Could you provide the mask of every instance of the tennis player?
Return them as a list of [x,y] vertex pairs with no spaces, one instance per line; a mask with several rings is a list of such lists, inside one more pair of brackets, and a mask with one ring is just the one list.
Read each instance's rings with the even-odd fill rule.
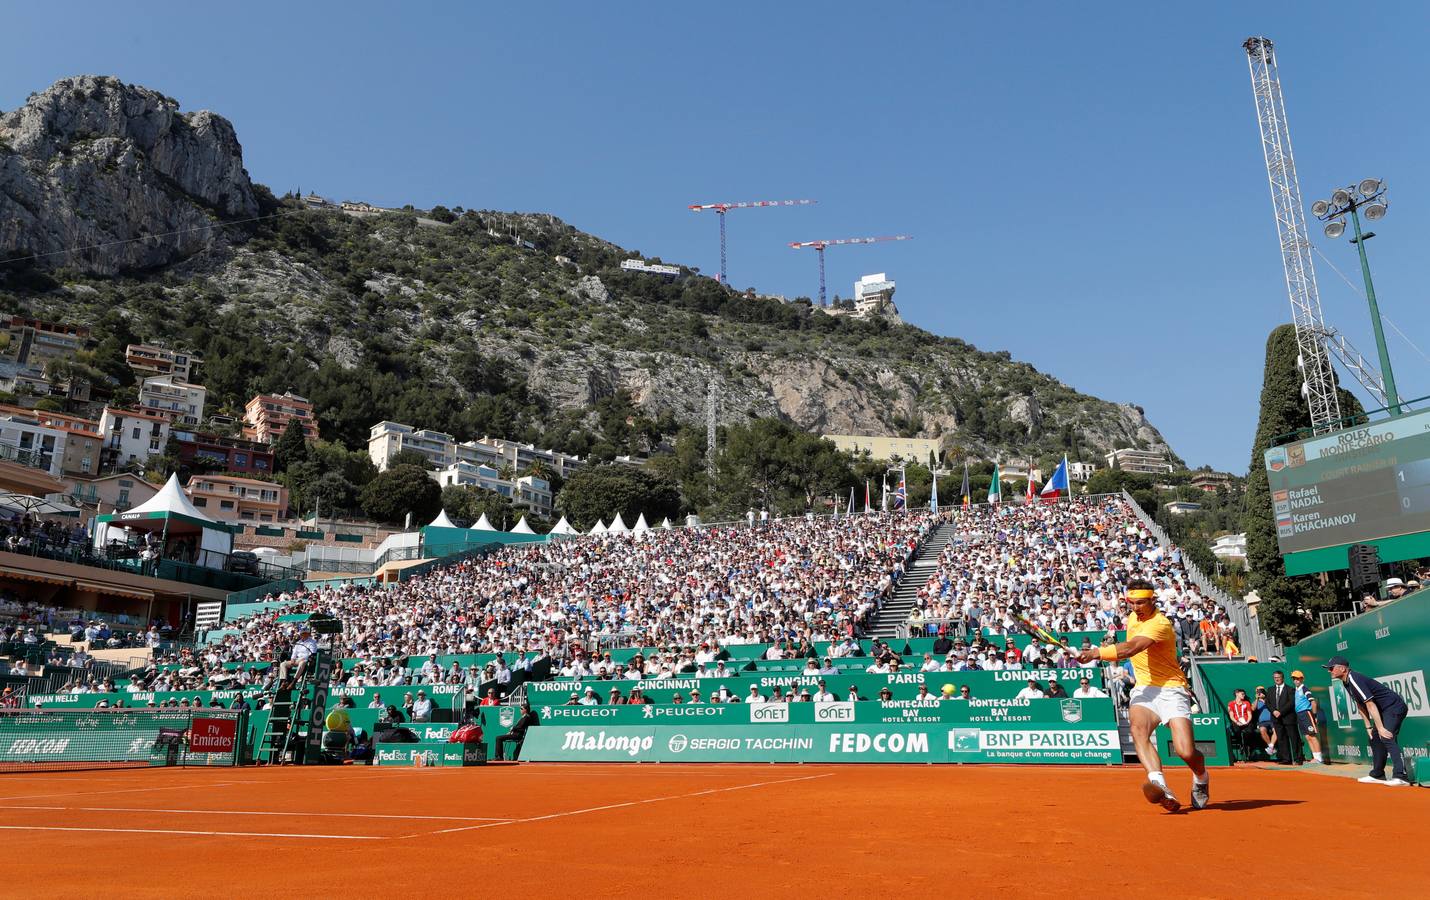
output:
[[1145,580],[1135,579],[1128,583],[1126,599],[1132,610],[1127,618],[1127,641],[1113,645],[1079,650],[1078,657],[1081,662],[1131,660],[1136,682],[1130,696],[1130,723],[1137,754],[1147,772],[1148,779],[1142,787],[1147,800],[1171,812],[1177,811],[1181,805],[1167,784],[1153,739],[1158,725],[1165,723],[1171,731],[1174,750],[1194,773],[1191,795],[1193,808],[1202,809],[1209,803],[1209,779],[1203,756],[1195,747],[1190,710],[1191,700],[1187,678],[1178,664],[1175,633],[1170,622],[1158,609],[1153,585]]

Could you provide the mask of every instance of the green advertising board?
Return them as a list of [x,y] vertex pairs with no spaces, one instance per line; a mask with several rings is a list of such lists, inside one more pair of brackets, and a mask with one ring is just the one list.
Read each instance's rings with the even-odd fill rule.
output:
[[381,766],[434,767],[453,767],[485,765],[487,757],[485,748],[479,744],[453,744],[444,742],[424,741],[416,743],[381,743],[374,746],[373,764]]
[[522,749],[523,760],[540,761],[866,763],[957,763],[1120,764],[1122,760],[1116,725],[990,723],[977,725],[902,724],[861,725],[851,723],[838,725],[734,726],[718,729],[653,726],[536,726],[529,731]]
[[1116,725],[1116,718],[1111,699],[999,699],[967,701],[875,701],[815,703],[609,705],[592,706],[570,705],[533,707],[543,726],[584,725],[607,726],[662,725],[682,727],[756,725],[853,724],[1091,722]]
[[[194,717],[188,710],[167,712],[148,710],[131,712],[103,710],[93,713],[79,711],[15,710],[0,716],[0,762],[53,763],[107,762],[165,765],[166,752],[155,744],[161,728],[185,734],[191,733],[196,718],[205,718],[203,712]],[[228,723],[228,748],[223,752],[197,752],[184,745],[181,751],[184,765],[234,765],[242,755],[239,718],[226,712],[221,719]]]
[[1044,685],[1055,678],[1069,695],[1076,689],[1080,678],[1089,677],[1095,686],[1102,687],[1100,668],[1062,670],[1047,669],[979,671],[879,674],[861,672],[822,676],[775,672],[771,673],[747,672],[720,679],[679,678],[656,680],[567,680],[528,683],[527,694],[533,705],[557,705],[566,702],[573,692],[582,697],[587,687],[592,687],[603,701],[614,687],[624,696],[635,686],[658,703],[669,703],[677,692],[688,699],[691,689],[699,689],[706,701],[723,685],[736,696],[743,697],[754,684],[767,696],[777,684],[786,690],[792,686],[817,692],[820,679],[825,681],[829,691],[841,699],[846,699],[850,685],[856,687],[861,699],[878,699],[879,689],[888,686],[895,700],[914,700],[921,684],[926,684],[930,693],[938,695],[943,685],[968,686],[974,699],[1011,698],[1017,694],[1031,677]]
[[1422,781],[1430,780],[1430,697],[1425,674],[1430,644],[1430,603],[1418,593],[1368,612],[1305,640],[1288,651],[1288,667],[1303,670],[1308,687],[1326,712],[1328,748],[1332,759],[1343,762],[1369,763],[1371,756],[1366,730],[1356,705],[1350,701],[1342,685],[1321,668],[1330,656],[1346,656],[1353,670],[1369,676],[1398,692],[1410,709],[1398,736],[1412,774]]
[[[1194,715],[1192,717],[1194,745],[1204,754],[1206,766],[1223,767],[1232,765],[1230,754],[1227,731],[1223,717]],[[1170,731],[1165,725],[1156,730],[1158,751],[1164,767],[1168,766],[1181,767],[1185,765],[1172,749]]]

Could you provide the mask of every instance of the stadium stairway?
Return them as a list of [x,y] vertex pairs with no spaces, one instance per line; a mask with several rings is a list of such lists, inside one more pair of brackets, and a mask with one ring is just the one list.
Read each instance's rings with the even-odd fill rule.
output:
[[871,635],[888,640],[898,637],[900,628],[907,623],[908,616],[915,604],[916,595],[927,581],[930,570],[937,566],[939,555],[955,535],[953,523],[945,523],[937,526],[921,546],[917,554],[906,567],[905,575],[900,581],[893,594],[873,620]]

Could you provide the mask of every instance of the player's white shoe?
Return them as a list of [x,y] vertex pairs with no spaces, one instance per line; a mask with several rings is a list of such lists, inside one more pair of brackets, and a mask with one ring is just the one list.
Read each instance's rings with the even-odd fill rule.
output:
[[1209,803],[1209,781],[1206,783],[1198,783],[1194,780],[1192,786],[1191,795],[1192,805],[1193,809],[1200,810],[1206,808]]
[[1392,777],[1382,782],[1388,786],[1409,786],[1410,782],[1399,778]]
[[1142,786],[1143,797],[1150,803],[1159,804],[1169,812],[1176,812],[1180,809],[1181,804],[1168,788],[1149,779]]
[[1387,782],[1382,778],[1376,778],[1369,775],[1359,777],[1358,781],[1361,783],[1374,784],[1384,784]]

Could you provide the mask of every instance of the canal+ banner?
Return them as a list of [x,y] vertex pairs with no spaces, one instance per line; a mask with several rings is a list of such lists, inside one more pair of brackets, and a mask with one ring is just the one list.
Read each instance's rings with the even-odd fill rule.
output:
[[1115,724],[1028,724],[1003,722],[964,725],[848,724],[815,724],[778,727],[746,725],[715,729],[654,726],[541,725],[529,730],[522,751],[523,760],[561,762],[771,762],[1120,764],[1123,758]]

